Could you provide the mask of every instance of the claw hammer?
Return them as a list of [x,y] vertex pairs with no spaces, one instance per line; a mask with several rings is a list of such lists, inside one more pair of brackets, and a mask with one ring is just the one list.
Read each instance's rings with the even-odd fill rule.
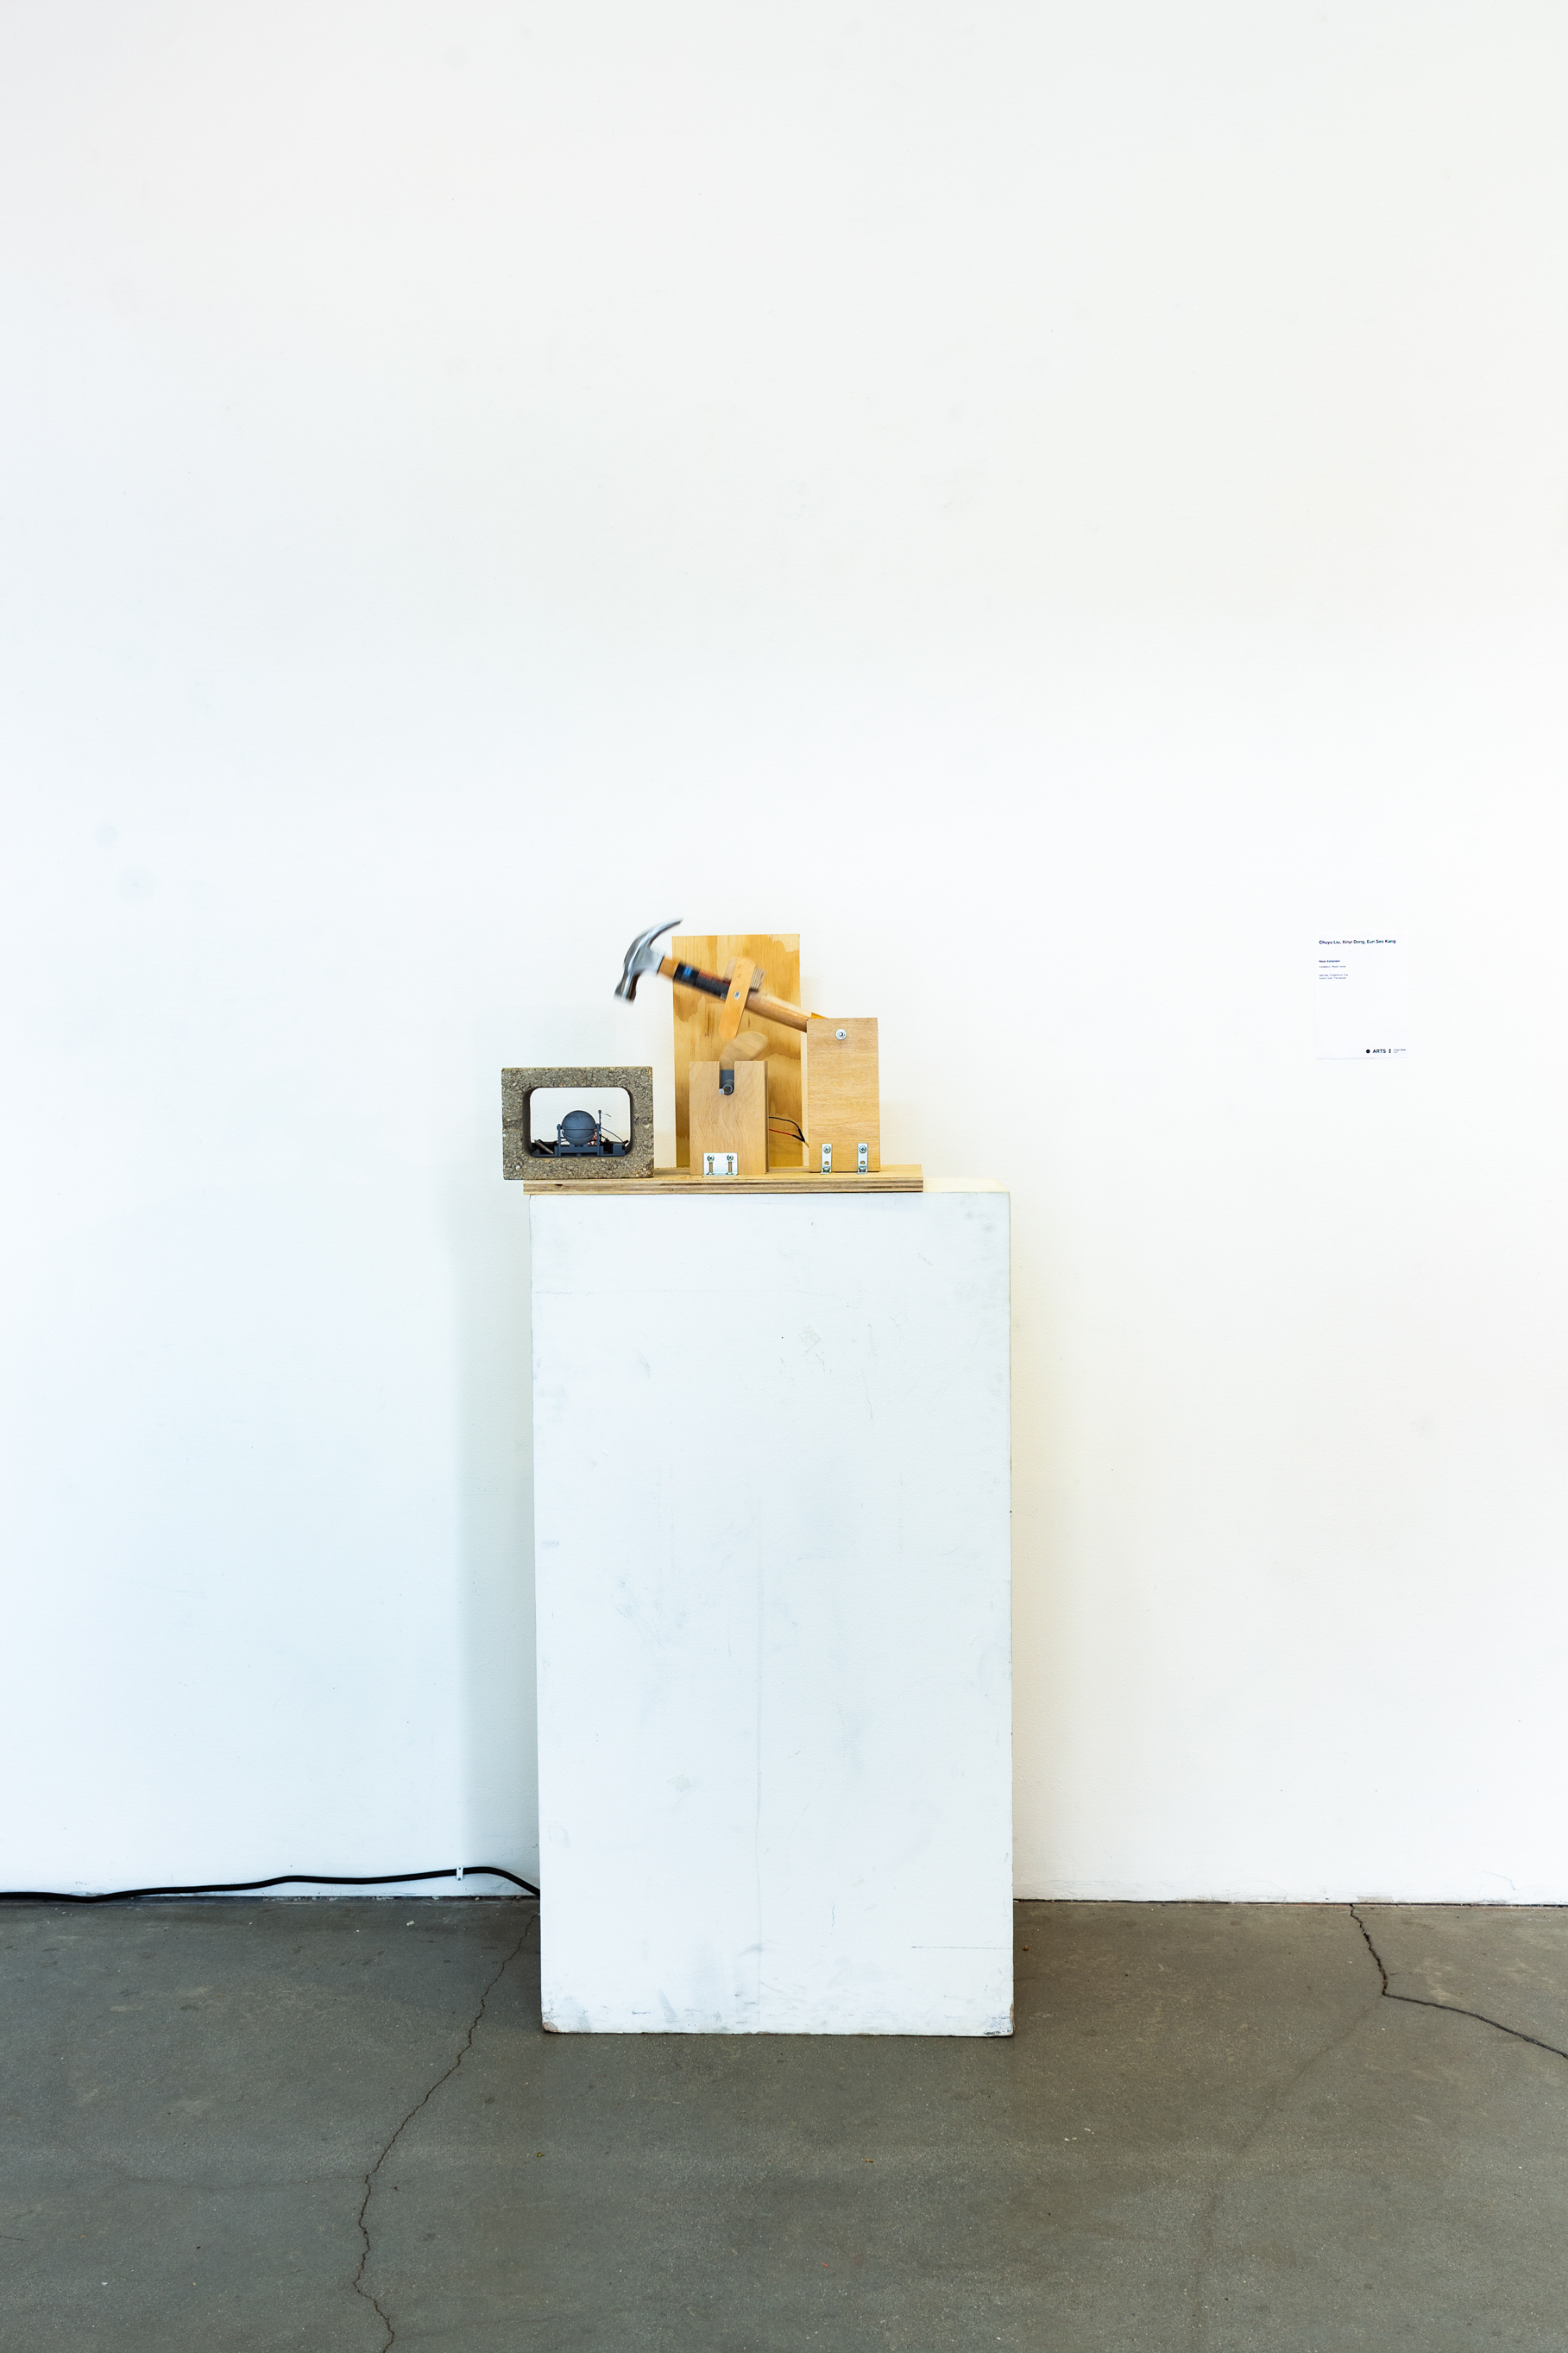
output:
[[757,984],[759,977],[753,965],[738,962],[731,977],[713,975],[668,955],[660,957],[655,943],[665,933],[672,932],[683,919],[676,918],[652,927],[637,937],[626,951],[621,979],[614,993],[629,1002],[635,1000],[638,978],[654,971],[670,978],[673,983],[726,1000],[718,1028],[721,1039],[734,1038],[743,1014],[752,1014],[805,1033],[809,1017],[800,1008],[765,994]]

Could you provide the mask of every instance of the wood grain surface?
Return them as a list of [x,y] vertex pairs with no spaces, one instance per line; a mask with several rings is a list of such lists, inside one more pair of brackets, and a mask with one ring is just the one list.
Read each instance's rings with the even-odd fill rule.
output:
[[[747,960],[762,973],[768,994],[793,1005],[800,1002],[799,934],[679,934],[669,943],[673,956],[706,971],[722,974],[729,964]],[[677,1166],[689,1167],[689,1070],[694,1061],[717,1061],[721,1042],[721,1023],[726,1002],[673,984],[674,1070]],[[758,1031],[767,1039],[773,1117],[801,1124],[801,1034],[748,1013],[741,1020],[739,1034]],[[774,1125],[771,1134],[770,1166],[785,1169],[802,1166],[800,1143]]]
[[591,1192],[595,1198],[631,1198],[658,1194],[708,1198],[744,1194],[781,1194],[804,1198],[819,1194],[858,1194],[921,1193],[924,1190],[922,1168],[918,1165],[889,1166],[873,1175],[835,1174],[826,1176],[805,1170],[772,1170],[765,1176],[708,1180],[688,1169],[656,1169],[651,1176],[632,1179],[613,1187],[584,1187],[569,1179],[526,1180],[525,1192],[543,1194]]
[[689,1142],[691,1172],[700,1176],[705,1153],[736,1153],[742,1176],[768,1175],[768,1060],[754,1059],[741,1061],[732,1068],[733,1092],[726,1094],[720,1086],[721,1064],[716,1060],[693,1062],[689,1071]]

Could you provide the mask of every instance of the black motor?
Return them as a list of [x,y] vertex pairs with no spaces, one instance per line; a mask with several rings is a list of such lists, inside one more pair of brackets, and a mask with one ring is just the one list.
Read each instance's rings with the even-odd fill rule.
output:
[[584,1110],[573,1110],[559,1124],[553,1156],[616,1156],[625,1155],[628,1149],[627,1144],[606,1134],[595,1116]]

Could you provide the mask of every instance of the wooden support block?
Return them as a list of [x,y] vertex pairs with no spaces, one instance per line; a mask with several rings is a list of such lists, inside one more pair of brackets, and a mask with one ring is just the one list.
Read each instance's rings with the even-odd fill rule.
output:
[[689,1073],[689,1131],[692,1174],[700,1177],[705,1153],[736,1153],[741,1176],[765,1176],[768,1169],[768,1061],[755,1059],[732,1065],[733,1092],[726,1093],[720,1089],[721,1065],[716,1061],[692,1063]]
[[[801,996],[798,934],[680,934],[669,942],[673,957],[709,972],[722,973],[727,963],[746,958],[764,976],[770,996],[797,1006]],[[677,1166],[689,1166],[689,1071],[694,1061],[713,1060],[720,1049],[719,1021],[727,1001],[679,986],[672,987]],[[770,1099],[774,1120],[801,1123],[800,1083],[801,1033],[747,1012],[738,1035],[761,1035],[770,1060]],[[774,1129],[770,1166],[799,1168],[802,1150],[794,1137]]]
[[823,1146],[831,1146],[833,1176],[858,1173],[859,1147],[866,1146],[866,1172],[873,1173],[880,1169],[878,1024],[875,1019],[811,1016],[802,1054],[802,1124],[806,1135],[805,1166],[808,1174],[820,1172]]
[[729,972],[730,994],[720,1011],[717,1033],[721,1041],[728,1041],[737,1035],[746,1010],[746,999],[752,987],[756,967],[750,959],[741,958],[734,962]]

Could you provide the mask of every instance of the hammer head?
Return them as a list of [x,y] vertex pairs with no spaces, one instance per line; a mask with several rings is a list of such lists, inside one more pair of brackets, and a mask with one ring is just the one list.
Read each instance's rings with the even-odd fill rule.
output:
[[647,973],[657,970],[661,958],[654,944],[663,934],[673,931],[681,919],[677,917],[650,928],[636,938],[626,951],[621,979],[615,991],[616,995],[629,1002],[635,1000],[638,978]]

